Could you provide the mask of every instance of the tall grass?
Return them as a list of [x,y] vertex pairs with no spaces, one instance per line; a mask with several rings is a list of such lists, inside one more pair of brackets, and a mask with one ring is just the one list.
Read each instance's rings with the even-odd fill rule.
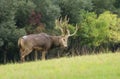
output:
[[107,53],[107,54],[89,55],[84,56],[80,56],[68,58],[53,59],[45,61],[38,61],[22,63],[23,64],[18,63],[14,64],[0,65],[0,79],[120,79],[120,53]]

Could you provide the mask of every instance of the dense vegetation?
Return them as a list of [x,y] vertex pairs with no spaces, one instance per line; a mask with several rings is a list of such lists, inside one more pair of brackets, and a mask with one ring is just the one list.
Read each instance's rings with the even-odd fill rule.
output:
[[[50,58],[59,56],[74,55],[78,55],[89,54],[93,52],[97,53],[101,52],[110,51],[115,52],[113,51],[118,51],[120,46],[120,0],[9,0],[0,0],[0,62],[3,63],[17,61],[19,61],[19,49],[17,45],[17,41],[19,37],[27,34],[31,34],[36,33],[45,32],[52,35],[56,35],[60,34],[59,31],[56,31],[55,26],[55,20],[60,17],[64,18],[67,14],[68,19],[69,18],[70,29],[73,33],[74,27],[77,24],[79,26],[79,30],[75,36],[70,38],[68,42],[69,46],[67,50],[53,50],[48,53],[47,57]],[[34,59],[34,53],[31,53],[33,54],[29,56],[29,59]],[[38,54],[38,58],[40,58],[40,54]]]
[[32,78],[37,79],[119,79],[120,77],[120,59],[119,61],[120,56],[120,52],[116,53],[109,53],[105,54],[91,55],[80,56],[68,58],[52,59],[53,60],[42,61],[30,62],[19,64],[18,63],[14,64],[0,65],[0,79],[34,79]]

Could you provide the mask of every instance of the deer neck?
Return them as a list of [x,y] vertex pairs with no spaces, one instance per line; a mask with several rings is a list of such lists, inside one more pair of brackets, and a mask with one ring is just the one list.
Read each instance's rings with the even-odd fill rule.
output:
[[55,46],[60,46],[60,40],[61,36],[51,36],[52,42],[54,47]]

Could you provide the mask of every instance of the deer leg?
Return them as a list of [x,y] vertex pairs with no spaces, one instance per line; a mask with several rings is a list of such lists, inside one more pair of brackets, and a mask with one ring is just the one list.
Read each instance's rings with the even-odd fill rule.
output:
[[45,60],[46,52],[48,51],[42,51],[42,60]]
[[38,56],[37,58],[38,54],[37,50],[35,50],[35,54],[34,58],[36,62],[38,58]]
[[32,49],[26,49],[24,56],[25,55],[26,56],[32,52]]
[[25,56],[21,56],[20,60],[22,61],[20,62],[24,62],[25,60]]
[[25,61],[24,56],[24,49],[20,49],[20,61],[23,62]]
[[32,50],[33,49],[24,49],[26,50],[21,50],[21,62],[24,62],[25,60],[25,56],[29,54]]

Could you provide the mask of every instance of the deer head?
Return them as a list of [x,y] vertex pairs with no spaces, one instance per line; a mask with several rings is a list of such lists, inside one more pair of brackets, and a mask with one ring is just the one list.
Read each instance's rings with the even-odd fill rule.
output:
[[73,36],[77,33],[78,27],[76,24],[76,28],[74,32],[74,33],[71,34],[69,28],[68,29],[69,23],[68,25],[69,22],[69,18],[68,20],[67,16],[63,19],[61,18],[56,20],[55,23],[57,28],[59,28],[61,32],[61,36],[60,41],[64,47],[67,47],[68,38],[71,36]]

